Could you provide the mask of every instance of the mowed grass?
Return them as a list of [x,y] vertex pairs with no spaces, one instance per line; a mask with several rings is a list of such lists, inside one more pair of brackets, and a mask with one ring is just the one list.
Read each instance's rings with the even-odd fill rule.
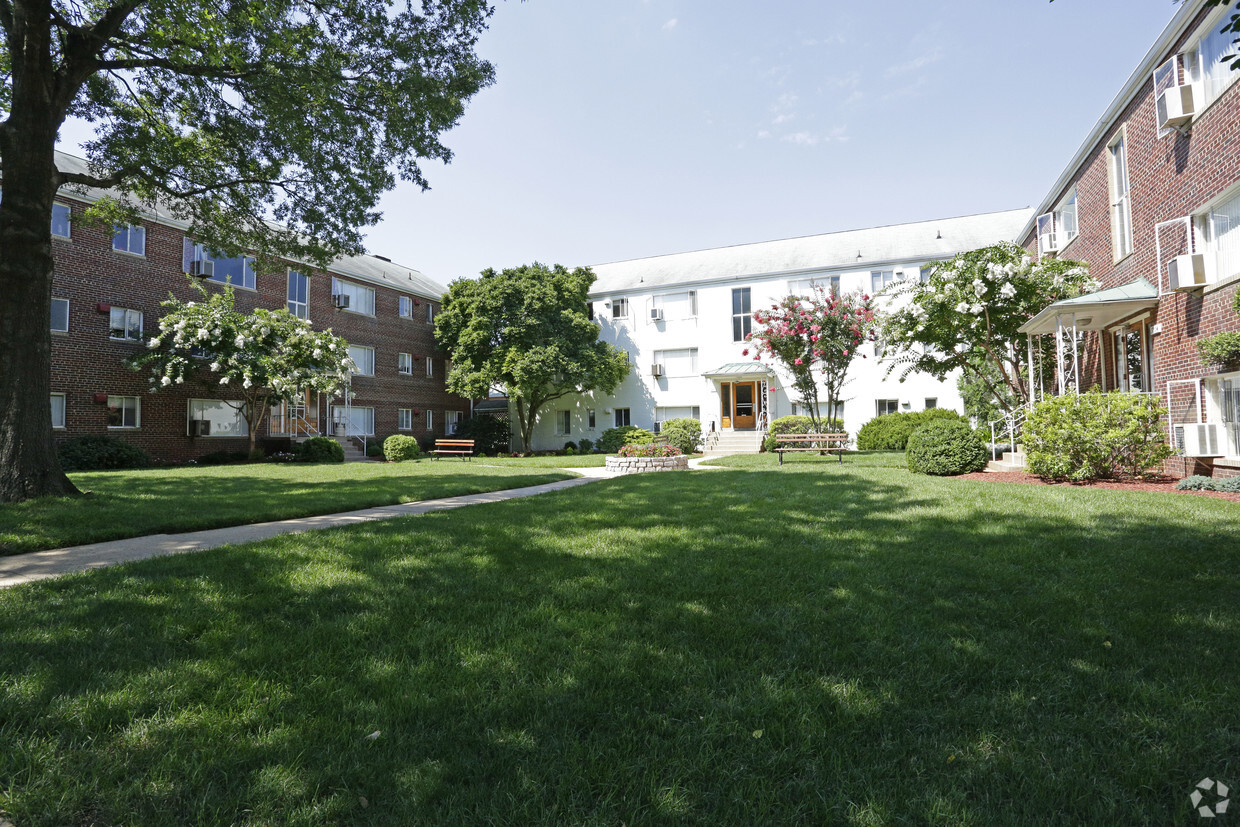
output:
[[134,564],[5,591],[0,598],[0,807],[16,825],[305,824],[1198,824],[1188,795],[1203,776],[1240,784],[1240,550],[1235,537],[1240,505],[1206,498],[934,479],[910,475],[885,456],[847,456],[843,465],[810,457],[734,470],[627,477],[543,496]]
[[395,463],[303,464],[255,464],[70,474],[71,480],[87,495],[73,498],[45,498],[18,504],[0,504],[0,556],[159,533],[174,533],[347,511],[362,508],[535,485],[573,477],[567,472],[510,463],[499,469],[478,461],[442,460]]

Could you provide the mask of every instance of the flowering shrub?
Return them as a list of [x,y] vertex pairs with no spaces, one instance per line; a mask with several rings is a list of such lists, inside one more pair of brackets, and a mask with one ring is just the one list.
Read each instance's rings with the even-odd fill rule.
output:
[[664,443],[649,443],[645,444],[633,444],[622,446],[617,453],[622,457],[671,457],[682,456],[683,452],[675,445]]
[[849,367],[861,343],[873,338],[875,319],[869,296],[859,293],[836,295],[816,286],[808,296],[789,296],[767,309],[756,310],[752,317],[761,327],[753,332],[748,339],[750,346],[742,352],[747,356],[752,351],[754,360],[761,360],[764,356],[781,364],[793,376],[793,384],[816,429],[819,425],[819,390],[815,370],[820,373],[829,414],[836,409]]

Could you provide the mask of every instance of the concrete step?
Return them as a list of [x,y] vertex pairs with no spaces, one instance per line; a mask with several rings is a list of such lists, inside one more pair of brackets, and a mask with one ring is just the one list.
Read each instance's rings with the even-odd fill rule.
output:
[[1001,460],[990,461],[984,470],[988,472],[1001,472],[1024,471],[1027,465],[1026,455],[1022,452],[1004,452]]

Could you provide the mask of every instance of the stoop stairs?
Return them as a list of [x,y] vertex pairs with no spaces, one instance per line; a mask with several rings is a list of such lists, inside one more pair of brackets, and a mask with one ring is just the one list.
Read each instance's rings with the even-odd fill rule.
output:
[[704,454],[708,457],[738,454],[759,454],[765,432],[756,431],[721,431],[707,434],[703,450]]
[[1026,466],[1026,456],[1023,451],[1015,452],[1005,451],[1002,455],[1002,460],[991,460],[984,470],[987,472],[1001,472],[1024,471]]

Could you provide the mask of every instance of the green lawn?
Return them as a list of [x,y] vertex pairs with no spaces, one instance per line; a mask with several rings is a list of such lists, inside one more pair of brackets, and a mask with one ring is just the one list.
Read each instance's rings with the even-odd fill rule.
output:
[[426,460],[406,463],[292,464],[263,464],[70,474],[75,484],[88,495],[78,498],[37,500],[15,505],[0,505],[0,556],[157,533],[172,533],[346,511],[361,508],[520,487],[573,477],[568,473],[511,462],[502,468],[489,467],[481,461]]
[[0,807],[16,825],[305,824],[1198,824],[1188,794],[1203,775],[1240,785],[1240,548],[1240,505],[1208,498],[913,477],[887,456],[848,456],[843,464],[801,456],[777,469],[772,458],[733,459],[731,471],[633,476],[527,499],[148,561],[0,592]]

